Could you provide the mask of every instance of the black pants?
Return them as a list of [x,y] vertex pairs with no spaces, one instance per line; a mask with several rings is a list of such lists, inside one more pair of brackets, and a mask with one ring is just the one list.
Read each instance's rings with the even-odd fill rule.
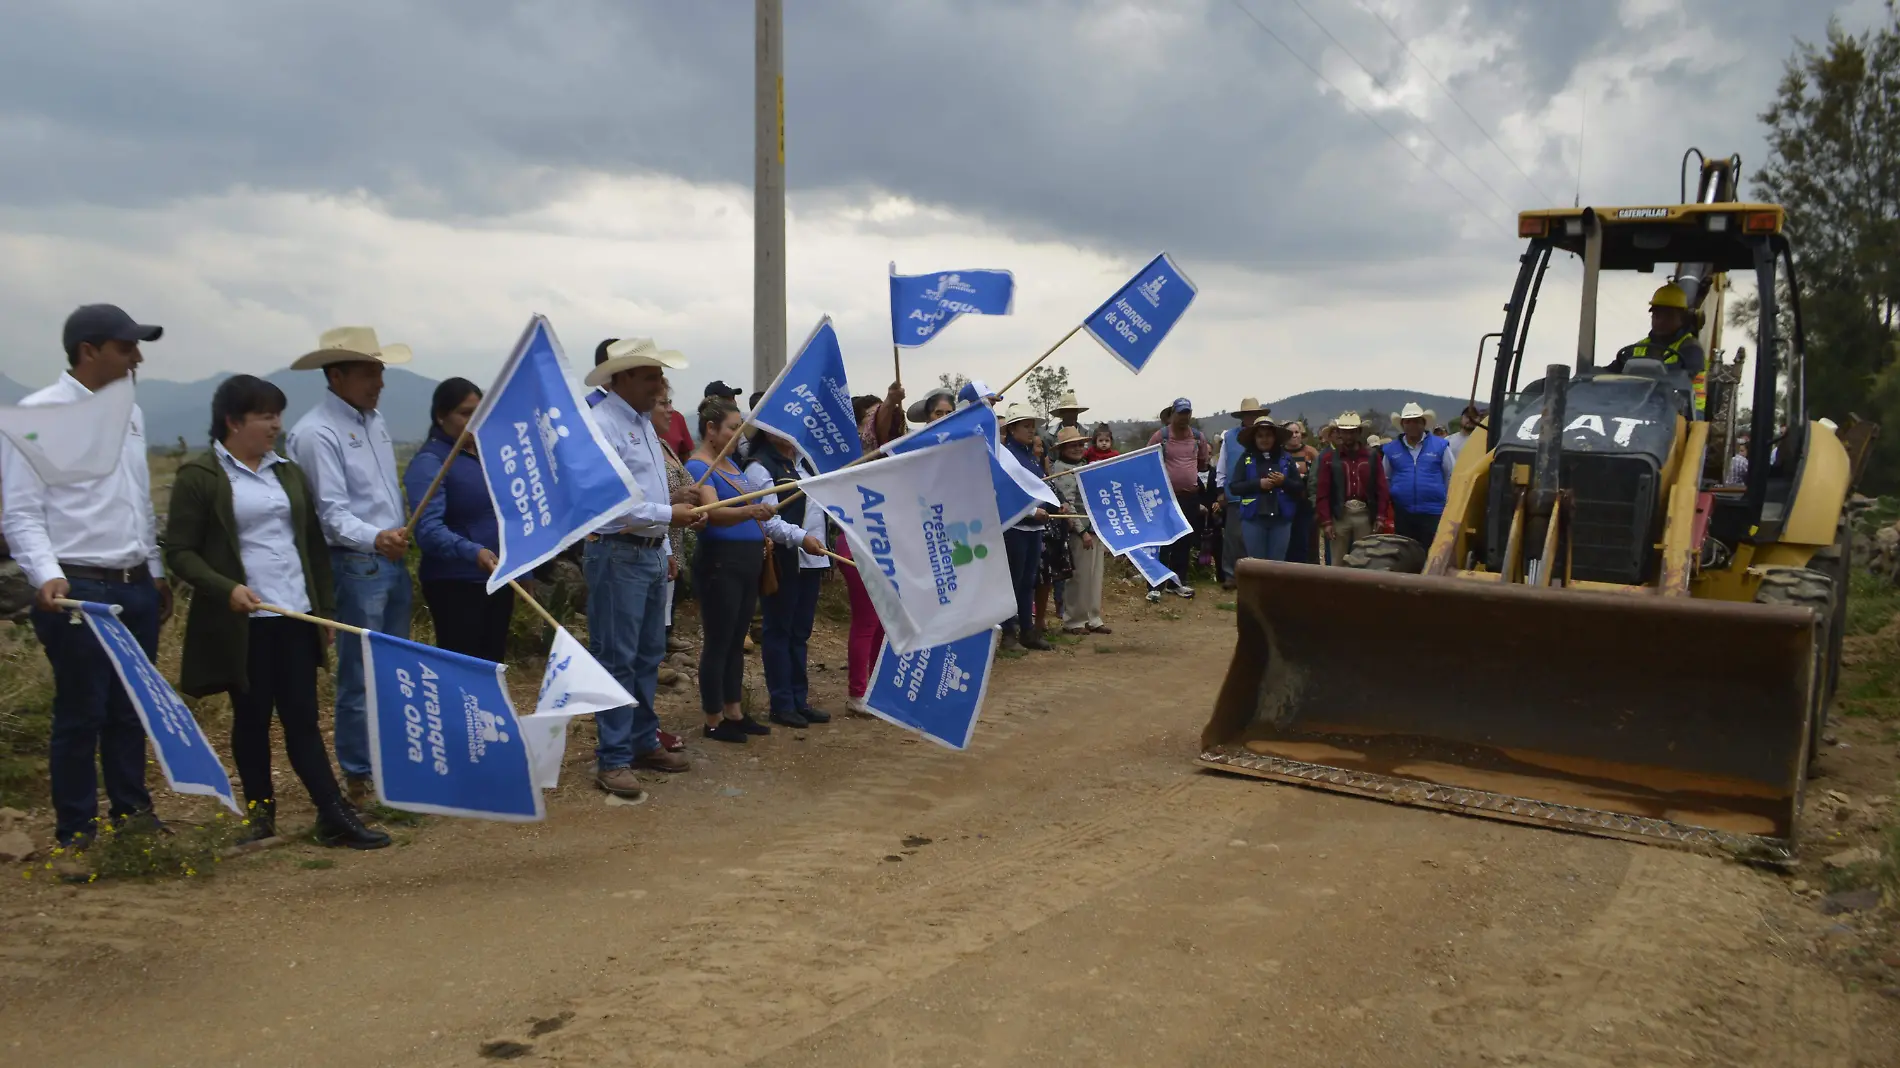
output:
[[1158,556],[1162,563],[1177,575],[1182,583],[1186,584],[1198,550],[1202,542],[1204,518],[1202,510],[1202,493],[1198,490],[1182,490],[1176,489],[1176,499],[1190,526],[1190,532],[1159,550]]
[[1394,532],[1417,542],[1428,550],[1432,544],[1441,517],[1440,513],[1409,512],[1394,506]]
[[1004,633],[1015,633],[1025,637],[1036,633],[1034,618],[1034,596],[1039,575],[1044,533],[1042,529],[1020,530],[1013,527],[1004,531],[1005,547],[1017,605],[1017,616],[1003,622]]
[[514,606],[513,589],[505,588],[492,595],[486,593],[484,582],[459,580],[431,580],[422,583],[422,593],[433,617],[437,647],[499,663],[506,659],[508,634]]
[[700,537],[693,569],[695,596],[700,606],[703,636],[699,665],[699,685],[703,713],[708,716],[720,715],[726,706],[740,704],[744,688],[744,643],[757,603],[764,545],[758,540],[719,540]]
[[231,748],[246,802],[259,802],[273,798],[270,738],[273,708],[283,727],[284,745],[292,767],[315,803],[322,807],[341,796],[318,721],[317,674],[320,664],[321,639],[314,624],[277,616],[249,619],[248,691],[230,693],[232,707]]

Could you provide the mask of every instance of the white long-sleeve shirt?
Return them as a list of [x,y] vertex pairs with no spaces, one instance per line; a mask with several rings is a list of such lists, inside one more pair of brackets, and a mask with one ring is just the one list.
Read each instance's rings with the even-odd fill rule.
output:
[[[19,452],[0,440],[0,525],[14,558],[35,588],[53,579],[66,577],[60,562],[103,568],[129,568],[145,562],[154,578],[163,578],[158,549],[156,518],[151,499],[142,410],[134,404],[118,468],[100,479],[63,486],[46,486]],[[22,407],[73,403],[91,395],[90,390],[66,372],[57,382],[22,399]]]
[[[778,544],[798,550],[801,569],[829,567],[829,559],[821,555],[815,556],[804,551],[801,545],[810,532],[775,515],[761,525],[766,536]],[[774,485],[774,478],[760,462],[752,461],[743,470],[744,479],[750,484],[744,488],[748,492]],[[759,502],[777,506],[778,494],[768,494]]]
[[634,480],[644,499],[630,504],[624,512],[607,520],[596,530],[600,533],[621,533],[660,539],[664,546],[672,513],[672,506],[660,436],[648,413],[636,412],[621,396],[611,393],[591,410],[595,422]]
[[[255,472],[240,462],[220,443],[214,443],[214,452],[231,487],[233,515],[245,583],[262,601],[307,614],[311,611],[307,585],[296,543],[290,502],[274,466],[288,461],[274,453],[266,453]],[[259,610],[255,616],[268,617],[276,614]]]
[[404,527],[406,520],[390,435],[379,411],[362,412],[327,390],[322,400],[297,422],[286,439],[286,449],[312,484],[321,528],[329,546],[366,553],[375,552],[375,538],[381,531]]

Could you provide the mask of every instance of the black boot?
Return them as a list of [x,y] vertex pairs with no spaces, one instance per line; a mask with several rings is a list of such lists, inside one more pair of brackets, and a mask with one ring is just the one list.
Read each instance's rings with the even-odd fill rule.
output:
[[276,836],[275,815],[275,798],[266,798],[249,802],[248,826],[245,834],[239,839],[239,845],[262,841]]
[[361,821],[356,811],[340,798],[319,805],[314,837],[319,844],[327,846],[341,846],[361,850],[379,849],[391,844],[391,838],[385,833],[367,828]]

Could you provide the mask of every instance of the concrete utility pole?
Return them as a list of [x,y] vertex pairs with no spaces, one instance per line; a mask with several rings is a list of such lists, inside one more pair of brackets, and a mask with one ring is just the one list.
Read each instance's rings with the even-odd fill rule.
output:
[[756,44],[755,98],[755,245],[753,390],[763,390],[785,365],[787,357],[785,235],[783,38],[782,27],[782,0],[755,0]]

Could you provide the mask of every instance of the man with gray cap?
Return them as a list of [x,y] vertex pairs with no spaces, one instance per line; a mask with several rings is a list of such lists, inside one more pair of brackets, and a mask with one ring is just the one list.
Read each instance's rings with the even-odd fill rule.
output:
[[[76,626],[54,602],[64,598],[112,604],[147,656],[156,661],[159,628],[172,611],[172,593],[160,570],[155,513],[151,502],[142,411],[133,403],[115,469],[100,478],[50,486],[12,443],[0,443],[0,528],[29,582],[38,589],[31,620],[53,671],[55,690],[49,746],[49,774],[58,843],[65,849],[85,849],[94,838],[98,816],[95,758],[102,771],[111,820],[156,822],[146,784],[145,731],[101,646],[88,627]],[[143,361],[138,344],[160,339],[162,327],[138,323],[116,305],[82,305],[66,319],[63,338],[68,367],[56,383],[21,400],[24,408],[76,403],[133,374]]]

